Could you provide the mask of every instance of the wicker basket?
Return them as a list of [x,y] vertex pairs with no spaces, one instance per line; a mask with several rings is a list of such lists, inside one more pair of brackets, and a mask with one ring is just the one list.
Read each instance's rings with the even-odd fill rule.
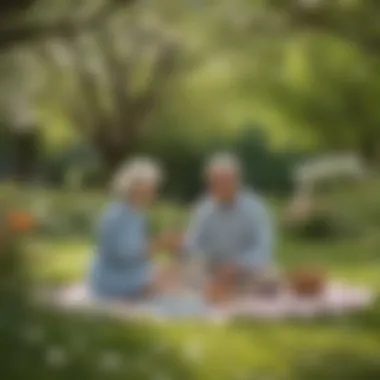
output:
[[290,290],[299,296],[306,297],[314,297],[318,296],[322,294],[325,288],[326,284],[326,277],[324,272],[319,270],[311,269],[300,269],[302,270],[297,270],[289,274],[288,283]]

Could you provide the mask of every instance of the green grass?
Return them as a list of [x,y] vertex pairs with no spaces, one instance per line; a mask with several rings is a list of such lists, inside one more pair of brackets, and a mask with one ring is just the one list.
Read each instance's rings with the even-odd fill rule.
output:
[[[283,241],[277,253],[277,258],[282,268],[292,268],[303,264],[308,265],[312,264],[320,266],[326,269],[330,276],[353,282],[370,286],[375,289],[380,290],[380,243],[380,237],[376,234],[353,241],[344,241],[336,243],[326,243],[312,244],[289,239]],[[94,248],[91,240],[85,239],[67,239],[31,238],[27,243],[31,258],[30,267],[35,278],[40,281],[58,284],[66,284],[81,281],[87,270]]]
[[[380,306],[359,316],[299,323],[292,322],[274,323],[259,322],[249,323],[242,321],[226,326],[222,326],[187,322],[157,325],[146,324],[139,330],[139,324],[108,322],[113,329],[107,344],[113,350],[117,350],[127,357],[133,355],[137,342],[131,342],[131,331],[139,331],[141,337],[152,338],[151,346],[163,344],[170,349],[168,355],[174,360],[167,372],[175,379],[223,380],[242,379],[332,380],[365,378],[370,379],[380,379]],[[284,235],[279,243],[277,258],[282,268],[289,268],[305,263],[311,263],[325,267],[331,277],[369,286],[380,291],[380,235],[375,228],[369,229],[359,237],[349,237],[333,242],[314,242],[297,240]],[[46,233],[34,236],[26,241],[31,273],[36,281],[47,284],[67,284],[83,280],[92,254],[92,239],[87,233],[82,236],[50,236]],[[98,211],[105,200],[98,193],[79,197],[48,192],[44,193],[59,206],[59,213],[74,205],[83,205],[85,199]],[[369,198],[361,193],[352,195],[351,203],[347,197],[342,197],[351,215],[365,217],[365,209],[356,201],[363,200],[368,204]],[[175,218],[184,218],[183,213],[162,205],[156,212],[159,224],[172,225]],[[74,321],[71,329],[81,330],[89,343],[95,330]],[[126,369],[123,376],[110,378],[135,378]],[[29,196],[29,200],[23,199],[27,206],[34,199]],[[173,373],[174,364],[182,368]],[[380,199],[379,195],[371,187],[371,192]],[[147,349],[139,351],[142,357]],[[20,192],[14,197],[20,199]],[[355,206],[360,212],[355,213]],[[136,378],[149,379],[143,376]]]
[[[219,380],[226,379],[259,379],[263,378],[286,379],[317,379],[321,378],[336,379],[354,379],[353,374],[362,373],[372,365],[366,361],[380,351],[380,329],[367,328],[366,316],[363,321],[339,319],[335,321],[303,323],[238,323],[227,326],[217,326],[195,323],[182,323],[158,325],[154,327],[155,334],[176,352],[180,353],[182,358],[189,366],[191,379]],[[301,260],[318,262],[328,268],[330,275],[353,283],[364,284],[380,290],[380,264],[375,252],[369,250],[373,243],[371,239],[365,238],[361,241],[314,245],[287,240],[283,244],[278,254],[284,266],[293,266]],[[91,256],[91,243],[86,240],[37,240],[29,242],[33,260],[32,271],[39,280],[53,284],[70,283],[82,280]],[[375,367],[376,374],[380,374],[380,366]],[[326,368],[326,357],[331,360]],[[380,312],[377,317],[380,325]],[[334,371],[339,371],[335,378]]]

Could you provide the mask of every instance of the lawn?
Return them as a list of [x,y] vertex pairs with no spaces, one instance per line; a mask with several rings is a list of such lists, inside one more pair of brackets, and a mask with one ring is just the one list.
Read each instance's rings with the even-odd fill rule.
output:
[[[380,379],[380,309],[377,307],[361,315],[351,317],[300,323],[291,322],[283,323],[249,323],[242,321],[226,326],[193,323],[159,324],[106,322],[110,326],[107,349],[116,352],[126,360],[133,360],[129,367],[125,364],[106,377],[132,379],[136,378],[224,380],[235,379],[316,379]],[[370,203],[371,222],[362,234],[333,241],[314,242],[293,238],[281,232],[277,255],[282,267],[292,267],[302,262],[315,263],[326,268],[331,276],[355,283],[367,285],[380,291],[380,237],[375,226],[372,203]],[[42,283],[57,284],[71,283],[83,280],[92,250],[92,238],[85,220],[79,218],[78,226],[84,227],[81,234],[63,229],[56,233],[50,226],[25,241],[31,272],[35,280]],[[52,192],[42,194],[40,190],[31,192],[20,190],[9,192],[9,188],[2,192],[19,205],[33,206],[37,202],[54,204],[52,210],[63,219],[75,209],[91,210],[91,215],[97,214],[105,200],[97,194],[76,195]],[[356,191],[349,197],[340,196],[341,203],[346,205],[347,219],[355,221],[359,218],[366,218],[363,203],[358,204],[358,200],[369,202],[369,197]],[[183,209],[161,205],[156,212],[156,224],[167,228],[185,218]],[[83,330],[84,338],[92,349],[87,360],[96,361],[95,341],[100,332],[88,328],[88,324],[76,318],[71,325]],[[151,369],[151,374],[132,375],[131,368],[139,360]],[[156,347],[155,361],[148,355],[146,347]],[[376,190],[370,187],[372,197],[380,198]],[[141,344],[141,340],[152,340],[151,345]],[[139,335],[139,343],[132,340]],[[162,362],[156,358],[163,354]],[[113,360],[115,365],[117,357],[114,353]],[[72,327],[70,331],[79,331]],[[281,207],[276,208],[278,213]]]

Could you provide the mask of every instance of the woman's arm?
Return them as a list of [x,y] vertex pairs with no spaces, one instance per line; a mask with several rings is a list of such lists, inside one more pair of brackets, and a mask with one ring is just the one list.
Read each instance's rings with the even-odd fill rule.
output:
[[148,243],[146,240],[145,231],[134,228],[133,223],[132,216],[120,208],[116,206],[107,211],[101,221],[99,229],[99,244],[104,255],[111,260],[114,260],[120,263],[128,259],[140,257],[148,252]]

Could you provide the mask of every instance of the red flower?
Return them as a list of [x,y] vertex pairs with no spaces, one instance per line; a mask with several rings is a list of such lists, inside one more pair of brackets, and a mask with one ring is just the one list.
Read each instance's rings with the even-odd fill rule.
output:
[[32,215],[31,216],[28,212],[20,211],[13,211],[9,213],[8,218],[8,224],[11,230],[15,232],[27,233],[32,231],[34,230],[36,226],[36,222]]

